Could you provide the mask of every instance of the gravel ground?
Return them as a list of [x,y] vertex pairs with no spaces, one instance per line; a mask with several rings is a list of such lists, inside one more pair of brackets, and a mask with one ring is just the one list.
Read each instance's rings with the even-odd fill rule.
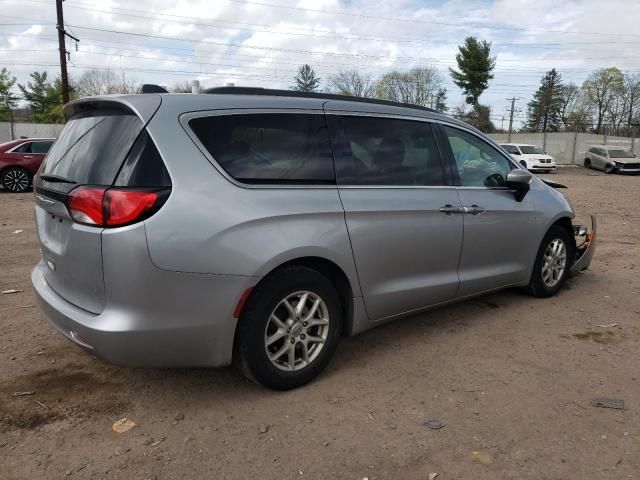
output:
[[[599,248],[590,271],[568,283],[558,296],[543,301],[509,290],[410,318],[343,341],[331,366],[316,382],[295,391],[277,394],[249,383],[233,369],[131,369],[112,366],[80,350],[54,331],[36,308],[28,273],[39,257],[32,212],[32,194],[10,194],[0,191],[0,290],[17,289],[21,292],[0,297],[0,479],[36,478],[183,479],[209,478],[312,479],[426,479],[438,472],[438,479],[640,479],[640,212],[640,177],[611,176],[569,167],[548,177],[568,185],[567,193],[584,223],[589,212],[598,215],[600,226]],[[624,399],[626,410],[595,408],[590,402],[595,396]],[[112,423],[126,416],[138,425],[124,434],[112,431]],[[445,425],[436,431],[422,425],[429,418]],[[33,395],[13,396],[22,390]]]

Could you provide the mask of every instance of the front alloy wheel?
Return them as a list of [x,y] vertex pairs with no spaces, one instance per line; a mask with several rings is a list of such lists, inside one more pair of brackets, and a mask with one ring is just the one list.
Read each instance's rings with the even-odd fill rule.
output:
[[2,175],[2,184],[5,189],[11,192],[18,193],[26,191],[30,185],[31,177],[27,171],[21,168],[13,167],[6,170]]
[[529,284],[527,288],[530,294],[543,298],[552,296],[559,291],[567,277],[572,264],[575,248],[567,230],[559,225],[552,225],[543,239],[538,252]]
[[567,260],[567,249],[564,241],[556,237],[547,247],[543,258],[542,269],[542,278],[545,285],[550,288],[555,287],[561,279],[566,268]]

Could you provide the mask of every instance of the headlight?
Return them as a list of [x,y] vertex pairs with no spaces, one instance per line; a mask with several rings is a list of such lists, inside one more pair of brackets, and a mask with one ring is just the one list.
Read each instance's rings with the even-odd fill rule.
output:
[[615,166],[618,167],[623,167],[624,165],[623,163],[619,162],[614,162]]

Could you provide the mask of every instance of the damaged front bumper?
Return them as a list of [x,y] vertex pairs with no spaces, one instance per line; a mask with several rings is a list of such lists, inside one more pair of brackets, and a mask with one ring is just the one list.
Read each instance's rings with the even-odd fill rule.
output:
[[[591,228],[589,231],[588,227],[581,225],[574,225],[574,232],[576,239],[576,253],[573,265],[571,267],[569,272],[571,276],[577,275],[589,267],[595,251],[596,243],[596,238],[597,224],[596,217],[592,215],[591,218]],[[580,244],[578,244],[578,239],[584,238],[584,241]]]

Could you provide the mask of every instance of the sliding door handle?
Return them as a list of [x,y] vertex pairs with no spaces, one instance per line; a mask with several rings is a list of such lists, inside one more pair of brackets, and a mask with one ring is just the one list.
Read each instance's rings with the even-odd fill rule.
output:
[[464,207],[462,207],[463,210],[465,214],[469,214],[476,215],[484,212],[485,210],[484,208],[474,204],[475,205]]
[[462,207],[455,207],[449,204],[447,204],[439,209],[439,211],[448,215],[461,213],[465,213]]

